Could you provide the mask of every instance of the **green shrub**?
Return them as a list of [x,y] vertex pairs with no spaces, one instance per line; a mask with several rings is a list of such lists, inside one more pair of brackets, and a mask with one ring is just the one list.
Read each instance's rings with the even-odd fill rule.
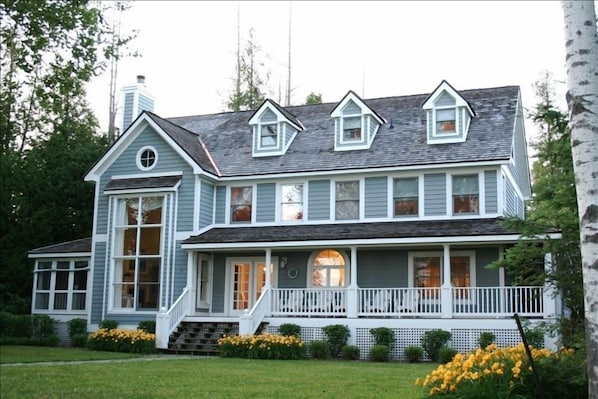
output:
[[340,355],[341,348],[347,344],[348,339],[350,336],[350,331],[348,327],[340,324],[330,325],[323,327],[323,333],[327,336],[327,340],[329,344],[330,350],[330,355],[335,358]]
[[430,359],[435,362],[439,360],[439,352],[441,348],[446,346],[451,337],[451,333],[447,331],[439,329],[432,329],[424,333],[421,338],[422,347]]
[[389,350],[393,348],[395,343],[395,334],[393,330],[389,328],[385,327],[374,328],[370,329],[370,333],[374,336],[375,345],[383,345],[388,346]]
[[155,343],[155,335],[141,330],[128,330],[115,328],[111,329],[101,328],[92,334],[87,341],[87,347],[92,350],[134,353],[140,353],[147,354],[156,352]]
[[284,323],[286,324],[281,324],[279,327],[279,331],[280,335],[286,336],[290,336],[301,337],[301,328],[299,325],[291,323]]
[[417,346],[409,346],[405,348],[404,353],[405,357],[409,363],[416,363],[420,362],[423,358],[423,350],[421,347]]
[[341,358],[345,360],[358,360],[360,357],[360,348],[354,345],[346,345],[341,348]]
[[114,320],[102,320],[99,325],[100,329],[104,329],[108,330],[117,329],[119,324],[119,322]]
[[143,321],[139,322],[137,329],[140,330],[144,331],[148,333],[155,334],[156,322],[153,320],[145,320],[147,321]]
[[389,356],[390,352],[389,347],[385,345],[374,345],[370,351],[370,358],[372,361],[379,362],[386,362],[389,360]]
[[489,345],[495,342],[496,338],[495,334],[491,332],[482,332],[479,337],[478,342],[481,349],[484,349]]
[[80,333],[78,334],[74,334],[71,338],[72,346],[75,347],[87,347],[88,335],[87,333]]
[[60,338],[56,335],[46,335],[48,336],[39,337],[35,337],[31,339],[29,345],[35,346],[39,346],[56,347],[60,344]]
[[76,318],[67,322],[68,329],[69,335],[72,340],[75,335],[79,335],[84,334],[87,338],[87,321],[84,319],[80,318]]
[[305,352],[305,347],[303,342],[300,337],[264,334],[258,335],[242,335],[226,336],[219,339],[218,342],[221,357],[233,357],[259,359],[271,359],[294,360],[304,358]]
[[315,359],[319,359],[321,360],[330,358],[330,347],[329,342],[325,341],[315,340],[317,341],[312,341],[309,345],[310,356]]
[[444,364],[450,362],[453,358],[458,352],[456,349],[449,347],[442,347],[439,351],[439,363]]
[[14,336],[12,330],[14,315],[10,313],[2,311],[1,313],[0,311],[0,337],[9,337]]
[[46,315],[34,314],[36,315],[31,315],[31,328],[32,338],[44,338],[49,337],[55,335],[55,328],[56,320],[53,319]]
[[544,338],[545,334],[544,330],[540,327],[530,328],[524,329],[524,333],[528,344],[529,345],[535,348],[544,348]]

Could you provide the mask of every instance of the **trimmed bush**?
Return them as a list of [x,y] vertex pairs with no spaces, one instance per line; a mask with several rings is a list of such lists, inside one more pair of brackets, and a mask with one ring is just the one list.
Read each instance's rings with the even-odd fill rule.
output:
[[491,332],[482,332],[479,337],[478,342],[481,349],[484,349],[489,345],[495,342],[496,338],[495,334]]
[[91,350],[133,353],[140,353],[147,354],[157,352],[155,345],[155,335],[141,330],[129,330],[113,328],[111,329],[101,328],[92,334],[87,341],[87,347]]
[[330,358],[330,346],[328,342],[324,341],[317,340],[313,341],[309,344],[309,350],[311,358],[323,360]]
[[395,343],[395,334],[393,330],[389,328],[385,327],[374,328],[370,329],[370,333],[374,336],[375,345],[381,345],[388,346],[389,350],[393,348]]
[[58,337],[55,333],[55,320],[46,315],[13,315],[2,311],[0,318],[1,325],[0,344],[5,345],[22,345],[45,346],[58,346],[60,341]]
[[330,355],[335,358],[339,357],[341,350],[343,346],[347,345],[348,338],[350,337],[350,331],[348,327],[340,324],[334,325],[329,325],[322,328],[324,333],[327,337],[330,349]]
[[305,350],[304,344],[300,337],[292,336],[288,336],[264,334],[258,335],[244,335],[226,336],[219,339],[218,342],[221,357],[231,357],[261,359],[271,359],[292,360],[304,358]]
[[389,356],[390,352],[389,347],[385,345],[374,345],[370,351],[370,358],[372,361],[379,362],[386,362],[389,360]]
[[87,321],[84,319],[80,318],[76,318],[67,322],[68,331],[71,338],[71,339],[76,335],[84,334],[87,335]]
[[345,360],[358,360],[360,357],[360,348],[354,345],[346,345],[341,348],[341,358]]
[[79,334],[74,334],[71,338],[72,346],[75,347],[82,348],[87,346],[88,337],[88,333],[81,333]]
[[404,354],[406,358],[409,363],[416,363],[420,362],[423,358],[423,350],[421,347],[417,346],[409,346],[404,349]]
[[114,320],[102,320],[99,325],[100,329],[110,330],[118,328],[119,322]]
[[442,364],[450,362],[453,358],[458,352],[456,349],[449,347],[442,347],[439,351],[439,362]]
[[299,325],[291,323],[284,323],[286,324],[281,324],[279,327],[279,331],[280,335],[286,336],[290,336],[301,337],[301,328]]
[[422,347],[428,356],[431,360],[437,362],[439,359],[439,355],[440,349],[446,346],[451,337],[451,333],[447,331],[439,329],[434,329],[425,332],[421,338]]
[[140,330],[144,331],[148,333],[155,334],[156,321],[152,320],[145,320],[147,321],[143,321],[139,322],[137,329]]

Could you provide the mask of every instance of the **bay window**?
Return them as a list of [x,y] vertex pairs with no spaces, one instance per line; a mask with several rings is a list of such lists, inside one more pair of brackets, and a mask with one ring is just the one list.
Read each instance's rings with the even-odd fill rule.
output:
[[82,259],[68,259],[64,260],[40,260],[36,262],[35,272],[34,297],[34,310],[63,311],[85,311],[86,307],[86,299],[87,283],[89,264],[88,260]]

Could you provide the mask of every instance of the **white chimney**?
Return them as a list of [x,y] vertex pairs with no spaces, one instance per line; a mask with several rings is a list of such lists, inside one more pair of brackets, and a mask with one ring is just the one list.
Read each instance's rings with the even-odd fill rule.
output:
[[124,86],[121,91],[121,98],[122,102],[121,111],[121,133],[125,131],[136,118],[144,111],[148,111],[153,112],[155,103],[155,97],[146,88],[144,75],[138,75],[136,78],[136,83],[134,83]]

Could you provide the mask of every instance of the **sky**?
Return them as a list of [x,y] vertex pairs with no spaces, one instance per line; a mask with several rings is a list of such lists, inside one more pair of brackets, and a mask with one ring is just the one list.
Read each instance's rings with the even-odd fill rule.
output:
[[[552,74],[558,105],[564,108],[565,76],[565,50],[562,12],[558,1],[439,1],[291,1],[134,1],[130,10],[123,14],[122,31],[138,30],[138,34],[131,46],[143,56],[122,59],[118,66],[118,88],[134,82],[137,75],[145,75],[147,88],[156,98],[155,113],[163,117],[198,115],[226,111],[226,99],[232,90],[235,73],[237,38],[237,15],[239,10],[242,48],[253,28],[255,41],[260,47],[264,74],[268,72],[268,96],[277,102],[284,97],[288,74],[289,20],[291,28],[291,71],[292,105],[303,104],[309,92],[320,93],[324,102],[338,102],[351,89],[364,99],[403,95],[431,93],[444,78],[457,90],[516,85],[521,87],[523,106],[531,109],[536,103],[534,84],[548,72]],[[108,126],[109,74],[105,73],[88,85],[88,98],[104,132]],[[535,127],[529,121],[525,124],[528,136],[533,136]]]

